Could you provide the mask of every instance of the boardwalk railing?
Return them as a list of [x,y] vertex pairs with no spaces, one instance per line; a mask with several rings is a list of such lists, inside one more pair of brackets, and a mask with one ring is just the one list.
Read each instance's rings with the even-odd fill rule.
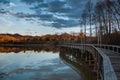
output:
[[120,46],[115,45],[111,45],[101,44],[102,45],[98,44],[85,44],[73,43],[63,43],[67,45],[73,45],[78,46],[85,45],[83,46],[87,45],[88,47],[88,45],[98,47],[96,48],[100,48],[110,50],[116,53],[119,53],[120,55]]
[[120,54],[120,46],[113,45],[109,45],[101,44],[102,45],[94,44],[90,44],[93,45],[96,47],[105,49],[110,50],[112,51]]
[[[102,80],[117,80],[117,78],[113,68],[110,60],[108,56],[106,54],[105,56],[105,52],[104,54],[99,48],[95,48],[98,46],[98,47],[100,46],[96,45],[95,46],[92,44],[93,45],[89,44],[85,44],[87,45],[81,44],[75,44],[69,43],[65,43],[59,46],[69,47],[75,49],[73,48],[77,49],[75,48],[80,49],[86,50],[95,54],[96,55],[98,56],[94,56],[96,60],[96,62],[99,67],[99,72],[101,79]],[[99,55],[103,58],[99,60],[98,54]],[[113,47],[116,48],[116,47],[119,48],[119,46],[114,47],[116,46]],[[110,45],[109,48],[111,51]],[[108,46],[107,44],[106,46]]]

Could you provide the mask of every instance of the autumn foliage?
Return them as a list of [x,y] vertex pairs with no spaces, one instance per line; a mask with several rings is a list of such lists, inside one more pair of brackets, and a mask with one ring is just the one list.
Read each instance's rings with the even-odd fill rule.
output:
[[51,35],[49,34],[41,36],[25,36],[17,34],[0,34],[0,43],[15,43],[13,44],[18,43],[39,43],[47,41],[55,42],[66,41],[70,41],[79,42],[82,37],[84,37],[83,34],[78,33],[74,34],[62,33],[64,34],[57,34]]

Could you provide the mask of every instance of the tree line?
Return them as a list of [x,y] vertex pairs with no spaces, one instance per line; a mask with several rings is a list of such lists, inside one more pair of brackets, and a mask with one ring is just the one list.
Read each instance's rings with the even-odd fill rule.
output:
[[82,36],[83,38],[83,34],[78,33],[74,34],[64,33],[62,34],[52,34],[54,35],[49,34],[41,36],[30,36],[28,35],[24,36],[26,35],[14,34],[0,34],[0,43],[6,44],[10,43],[8,44],[37,44],[37,43],[41,44],[46,43],[44,44],[48,43],[49,44],[53,42],[54,43],[59,42],[57,43],[62,42],[68,42],[66,41],[71,42],[79,42],[81,38]]
[[84,32],[86,35],[88,31],[87,29],[87,25],[89,25],[89,35],[91,36],[96,35],[96,42],[100,44],[111,44],[120,45],[120,0],[105,0],[97,1],[95,4],[94,0],[88,0],[88,1],[83,12],[81,16],[81,25],[83,25],[84,31]]

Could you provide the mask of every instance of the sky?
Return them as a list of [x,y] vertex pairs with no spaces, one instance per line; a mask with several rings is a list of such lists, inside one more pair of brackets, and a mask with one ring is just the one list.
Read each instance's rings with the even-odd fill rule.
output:
[[18,33],[24,35],[43,35],[48,34],[63,33],[67,32],[69,33],[76,32],[80,32],[80,23],[81,19],[80,17],[82,13],[84,8],[87,1],[85,0],[0,0],[0,33],[11,33],[13,34]]

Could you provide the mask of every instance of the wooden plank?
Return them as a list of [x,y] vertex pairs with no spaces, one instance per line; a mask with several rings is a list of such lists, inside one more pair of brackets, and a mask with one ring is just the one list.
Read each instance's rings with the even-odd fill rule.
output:
[[110,59],[112,65],[117,77],[117,80],[120,80],[120,55],[108,50],[102,50]]

